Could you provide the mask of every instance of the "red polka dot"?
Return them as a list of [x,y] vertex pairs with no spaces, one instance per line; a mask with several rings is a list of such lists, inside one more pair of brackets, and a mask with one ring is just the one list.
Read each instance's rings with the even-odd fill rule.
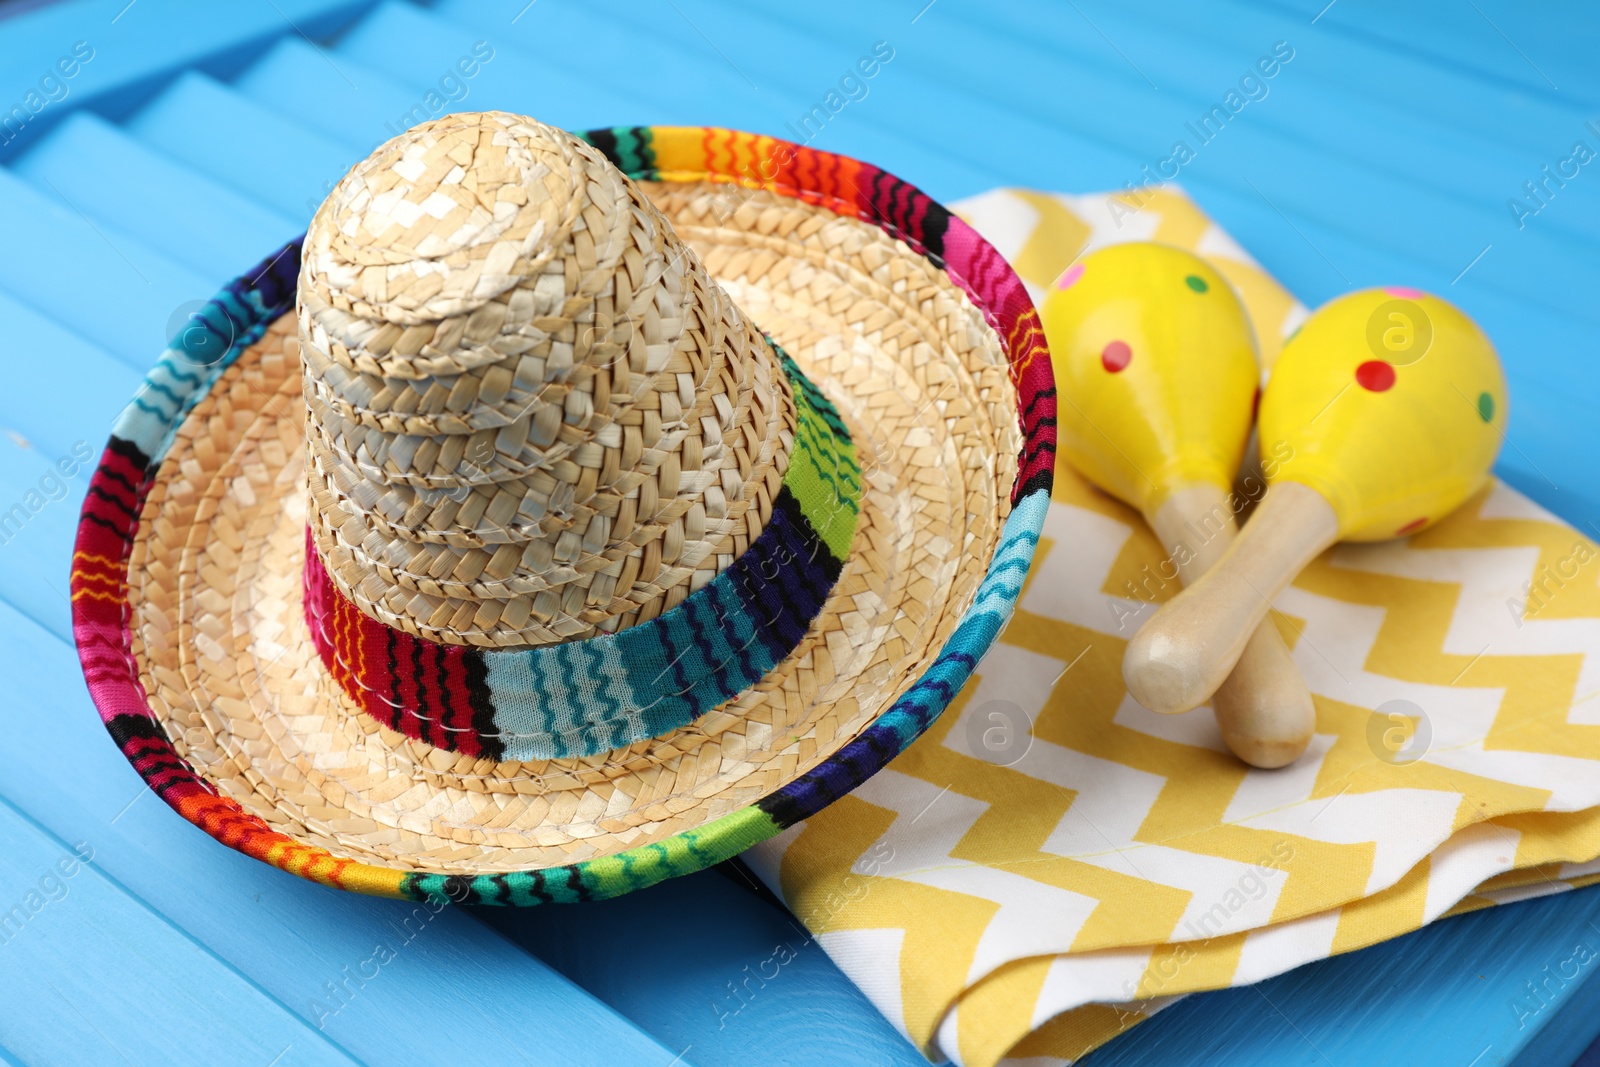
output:
[[1427,524],[1428,520],[1426,517],[1421,517],[1410,522],[1401,527],[1396,531],[1397,535],[1405,535],[1417,531]]
[[1370,360],[1358,365],[1355,374],[1356,382],[1363,388],[1373,392],[1385,392],[1394,385],[1396,377],[1393,365],[1381,360]]
[[1106,345],[1102,351],[1101,356],[1102,365],[1108,372],[1117,373],[1127,367],[1132,357],[1131,349],[1126,343],[1120,340],[1113,340]]
[[1399,298],[1415,300],[1425,297],[1427,294],[1417,289],[1409,287],[1391,286],[1384,289],[1386,294]]

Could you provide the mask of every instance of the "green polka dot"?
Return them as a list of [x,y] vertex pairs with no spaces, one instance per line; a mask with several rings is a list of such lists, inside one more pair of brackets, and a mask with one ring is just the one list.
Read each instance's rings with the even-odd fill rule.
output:
[[1203,293],[1207,292],[1209,287],[1206,281],[1198,275],[1191,275],[1186,276],[1185,281],[1189,288],[1198,293]]
[[1491,422],[1495,412],[1495,401],[1489,392],[1482,392],[1478,399],[1477,406],[1478,412],[1484,422]]

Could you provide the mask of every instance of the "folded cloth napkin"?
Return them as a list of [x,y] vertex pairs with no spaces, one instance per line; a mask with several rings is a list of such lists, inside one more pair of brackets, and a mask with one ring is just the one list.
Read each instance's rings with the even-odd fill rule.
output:
[[[1408,932],[1443,915],[1588,884],[1600,870],[1600,599],[1600,549],[1503,483],[1492,482],[1445,522],[1403,541],[1333,547],[1276,600],[1274,615],[1317,701],[1318,729],[1308,753],[1289,770],[1252,771],[1228,755],[1208,710],[1168,718],[1145,711],[1126,694],[1119,668],[1127,639],[1177,584],[1160,576],[1161,547],[1134,511],[1093,489],[1063,463],[1035,563],[1014,618],[947,714],[888,769],[833,807],[747,854],[748,861],[891,1022],[933,1059],[989,1067],[1011,1055],[1035,1063],[1069,1062],[1187,992],[1244,984]],[[1308,312],[1179,191],[1073,196],[1001,189],[958,204],[956,209],[1014,263],[1036,297],[1080,253],[1117,240],[1159,240],[1205,255],[1244,298],[1268,364]]]

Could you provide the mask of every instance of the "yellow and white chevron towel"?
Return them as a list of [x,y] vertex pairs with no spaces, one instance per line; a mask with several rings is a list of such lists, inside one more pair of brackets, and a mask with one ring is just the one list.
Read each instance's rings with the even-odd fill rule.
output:
[[[889,1020],[932,1058],[988,1067],[1012,1056],[1032,1064],[1067,1063],[1187,992],[1239,985],[1405,933],[1446,914],[1584,885],[1600,873],[1600,549],[1506,485],[1494,483],[1440,525],[1404,541],[1332,548],[1276,600],[1274,616],[1317,700],[1317,733],[1308,753],[1289,770],[1251,771],[1228,755],[1207,709],[1169,718],[1145,711],[1126,694],[1119,669],[1127,639],[1175,586],[1150,583],[1163,551],[1135,512],[1093,489],[1062,464],[1045,531],[1016,615],[947,714],[887,770],[835,805],[747,856]],[[1181,193],[1071,196],[1000,189],[956,206],[1039,293],[1083,250],[1119,240],[1154,239],[1198,251],[1235,285],[1252,314],[1268,362],[1307,312]]]

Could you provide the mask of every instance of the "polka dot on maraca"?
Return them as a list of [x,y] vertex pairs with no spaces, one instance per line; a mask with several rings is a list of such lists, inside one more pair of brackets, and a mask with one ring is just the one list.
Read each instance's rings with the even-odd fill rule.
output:
[[1190,274],[1185,277],[1185,284],[1192,290],[1197,293],[1204,293],[1208,291],[1209,287],[1207,282],[1201,277],[1194,274]]
[[1069,266],[1058,278],[1055,285],[1055,289],[1062,290],[1067,289],[1077,282],[1083,275],[1085,268],[1083,262],[1077,262]]
[[1374,392],[1385,392],[1395,384],[1396,375],[1392,365],[1382,360],[1370,360],[1358,365],[1355,374],[1356,382],[1364,389]]
[[1117,373],[1127,367],[1132,357],[1131,348],[1124,342],[1120,340],[1113,340],[1104,347],[1101,354],[1101,363],[1105,370],[1112,373]]
[[1487,423],[1492,421],[1495,413],[1495,402],[1491,394],[1483,391],[1478,398],[1477,405],[1477,410],[1482,420]]
[[1427,294],[1417,289],[1409,287],[1392,286],[1390,287],[1385,287],[1384,292],[1391,296],[1403,299],[1416,300],[1425,297]]
[[1428,520],[1425,516],[1415,519],[1401,527],[1396,532],[1396,536],[1403,536],[1417,531],[1427,524]]

